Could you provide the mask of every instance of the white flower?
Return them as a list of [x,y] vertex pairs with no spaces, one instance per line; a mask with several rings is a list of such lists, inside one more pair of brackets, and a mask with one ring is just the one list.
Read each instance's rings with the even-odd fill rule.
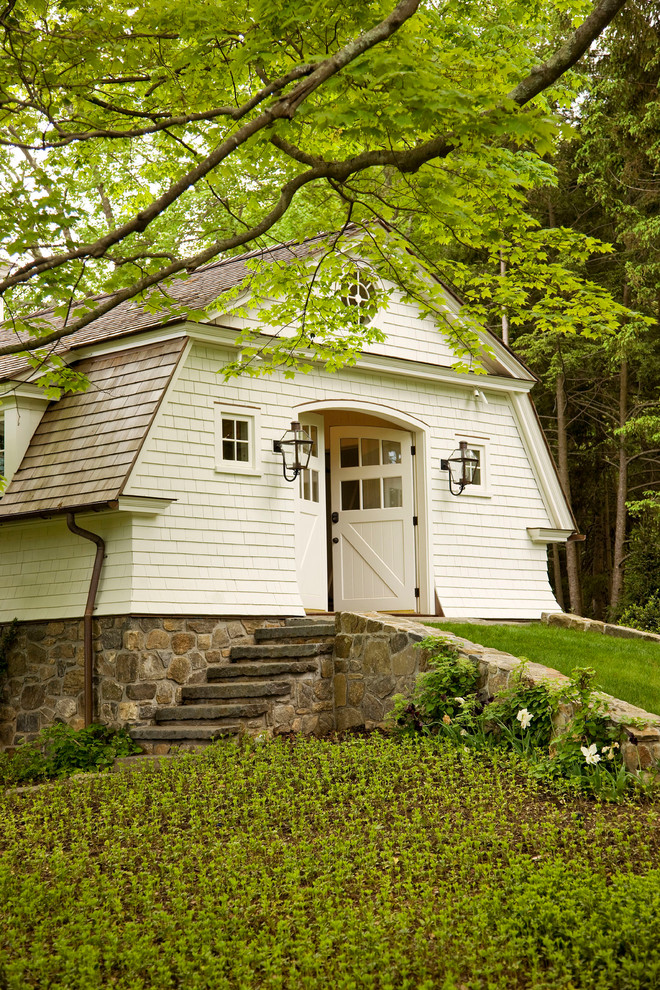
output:
[[597,744],[594,743],[588,747],[581,746],[581,751],[585,758],[586,764],[595,765],[600,762],[601,758],[597,751]]
[[456,697],[454,700],[462,706],[465,705],[465,699],[462,697]]
[[521,723],[521,727],[524,731],[530,724],[533,718],[533,715],[526,708],[522,708],[517,714],[516,719]]

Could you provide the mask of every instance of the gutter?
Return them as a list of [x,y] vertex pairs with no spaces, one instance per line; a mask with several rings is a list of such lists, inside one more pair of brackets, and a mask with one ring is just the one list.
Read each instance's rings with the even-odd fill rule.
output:
[[105,554],[105,542],[100,536],[78,526],[73,512],[67,512],[67,526],[71,532],[93,542],[96,546],[96,552],[84,615],[83,623],[84,633],[84,713],[85,727],[91,726],[93,719],[93,639],[92,620],[103,561]]

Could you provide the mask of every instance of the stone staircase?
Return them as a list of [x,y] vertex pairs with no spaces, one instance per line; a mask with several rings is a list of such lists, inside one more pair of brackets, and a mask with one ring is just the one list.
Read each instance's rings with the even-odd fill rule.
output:
[[236,645],[231,647],[227,663],[206,668],[207,683],[186,685],[181,690],[181,703],[175,706],[159,708],[155,714],[155,725],[132,727],[129,734],[148,752],[166,753],[172,745],[186,749],[199,748],[218,738],[246,732],[253,736],[263,732],[271,734],[302,731],[306,734],[323,733],[332,728],[333,697],[332,656],[335,633],[334,619],[291,618],[285,620],[285,626],[256,628],[254,632],[255,645]]

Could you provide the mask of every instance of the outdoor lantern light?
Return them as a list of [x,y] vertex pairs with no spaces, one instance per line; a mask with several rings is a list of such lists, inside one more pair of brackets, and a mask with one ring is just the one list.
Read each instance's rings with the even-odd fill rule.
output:
[[286,481],[293,482],[301,471],[307,468],[312,453],[313,441],[302,427],[299,421],[293,421],[290,428],[281,439],[273,442],[273,452],[282,454],[283,462],[283,475]]
[[467,441],[459,441],[459,451],[454,451],[449,458],[441,460],[441,470],[449,471],[449,490],[452,495],[460,495],[466,486],[472,483],[479,463],[478,453],[468,447]]

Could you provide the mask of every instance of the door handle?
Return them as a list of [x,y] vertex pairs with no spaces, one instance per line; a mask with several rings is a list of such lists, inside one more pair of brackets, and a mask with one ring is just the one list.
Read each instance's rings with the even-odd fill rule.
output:
[[332,523],[337,523],[339,518],[339,514],[336,511],[331,513],[331,519]]
[[333,544],[337,544],[339,543],[339,539],[338,537],[334,537],[332,540]]

